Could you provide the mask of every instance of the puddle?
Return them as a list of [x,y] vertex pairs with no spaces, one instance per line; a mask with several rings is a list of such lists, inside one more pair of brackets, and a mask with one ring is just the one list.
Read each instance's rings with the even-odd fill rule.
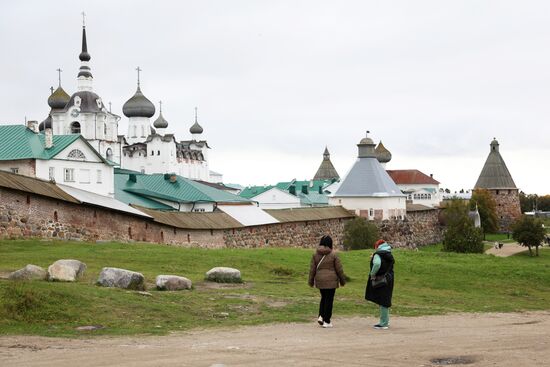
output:
[[437,366],[441,366],[462,365],[473,364],[476,360],[474,357],[470,356],[460,356],[456,357],[449,357],[435,358],[430,360],[431,363]]

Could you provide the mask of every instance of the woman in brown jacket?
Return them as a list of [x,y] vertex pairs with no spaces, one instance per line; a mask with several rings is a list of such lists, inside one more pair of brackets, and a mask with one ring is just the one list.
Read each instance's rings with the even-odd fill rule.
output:
[[321,238],[320,243],[315,253],[312,257],[310,266],[309,279],[308,283],[312,287],[314,286],[320,290],[321,295],[321,299],[319,307],[319,311],[318,324],[325,328],[332,328],[331,320],[334,296],[337,287],[345,285],[345,277],[342,265],[338,255],[332,249],[332,238],[327,235]]

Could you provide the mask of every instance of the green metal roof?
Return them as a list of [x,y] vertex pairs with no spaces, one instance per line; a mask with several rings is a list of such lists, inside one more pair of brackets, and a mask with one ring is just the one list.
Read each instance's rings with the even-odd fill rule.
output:
[[298,192],[297,194],[300,199],[300,200],[303,205],[314,206],[324,206],[328,205],[328,196],[325,194],[320,194],[317,192],[310,192],[307,194],[301,193],[303,192]]
[[47,150],[45,147],[45,135],[41,133],[36,133],[22,125],[0,125],[0,160],[40,159],[48,160],[54,157],[72,143],[81,137],[77,134],[65,135],[53,135],[53,146]]
[[301,181],[293,180],[289,182],[280,182],[275,185],[277,188],[288,191],[289,187],[294,184],[297,192],[301,190],[303,186],[307,186],[309,191],[313,191],[318,192],[320,187],[322,188],[329,184],[333,182],[332,180],[303,180]]
[[128,175],[118,174],[115,168],[114,182],[115,188],[115,199],[120,201],[129,205],[131,204],[140,206],[152,209],[163,210],[175,210],[175,209],[167,205],[140,195],[125,191],[124,192],[125,183],[128,179]]
[[274,187],[273,185],[270,185],[266,186],[250,186],[243,189],[239,194],[241,197],[249,199],[261,194],[269,190]]
[[[180,176],[177,176],[176,182],[171,182],[166,174],[132,174],[115,173],[115,197],[124,202],[133,198],[125,197],[121,194],[119,199],[116,193],[122,191],[133,194],[147,200],[161,199],[174,202],[183,203],[203,202],[222,203],[247,203],[249,200],[215,188],[207,186]],[[143,202],[141,205],[147,207],[152,207]],[[129,176],[135,177],[135,183]],[[135,203],[130,201],[129,203]]]

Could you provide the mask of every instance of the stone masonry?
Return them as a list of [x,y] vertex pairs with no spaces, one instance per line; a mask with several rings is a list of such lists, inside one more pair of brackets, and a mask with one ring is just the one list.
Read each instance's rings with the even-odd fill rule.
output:
[[506,232],[510,231],[513,224],[521,215],[521,210],[519,196],[519,189],[488,189],[489,192],[496,202],[496,211],[498,222],[499,232]]
[[[321,236],[327,234],[332,236],[336,245],[342,245],[344,226],[348,219],[344,218],[281,223],[230,229],[183,229],[161,224],[149,219],[86,204],[77,204],[6,188],[0,188],[0,238],[14,239],[19,238],[36,238],[87,241],[112,241],[131,242],[138,241],[167,244],[188,247],[220,248],[297,247],[312,248],[317,245]],[[437,210],[409,213],[404,221],[390,220],[376,222],[380,229],[381,236],[397,247],[412,247],[439,242],[441,238],[441,232],[437,218]]]

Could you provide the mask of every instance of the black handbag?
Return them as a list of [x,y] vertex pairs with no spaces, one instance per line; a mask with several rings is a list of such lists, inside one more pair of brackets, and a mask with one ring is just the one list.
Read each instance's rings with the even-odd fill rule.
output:
[[388,285],[387,273],[382,275],[381,275],[371,278],[371,284],[374,289],[381,288]]

